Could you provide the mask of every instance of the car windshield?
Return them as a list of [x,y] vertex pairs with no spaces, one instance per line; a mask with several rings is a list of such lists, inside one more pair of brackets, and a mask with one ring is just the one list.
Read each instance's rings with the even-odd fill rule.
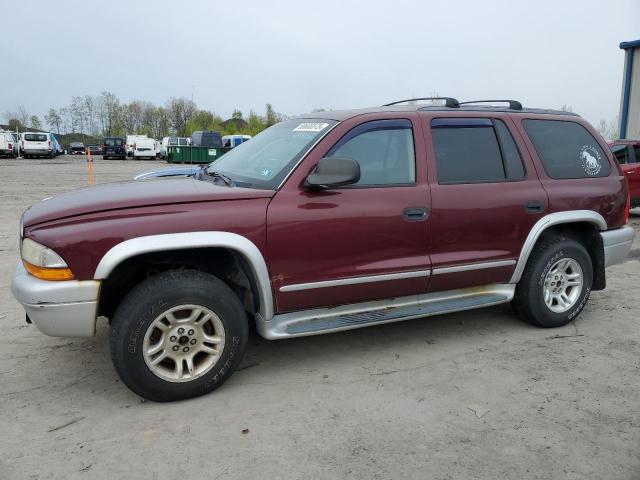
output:
[[255,188],[275,189],[287,175],[297,162],[316,141],[328,132],[336,122],[331,120],[298,119],[281,122],[265,130],[246,142],[229,151],[208,167],[209,172],[218,172],[226,176],[239,186],[249,186]]
[[37,141],[41,142],[43,141],[47,141],[47,135],[45,134],[25,134],[24,136],[24,140],[29,141]]
[[169,145],[178,145],[179,139],[176,137],[170,137],[169,140]]

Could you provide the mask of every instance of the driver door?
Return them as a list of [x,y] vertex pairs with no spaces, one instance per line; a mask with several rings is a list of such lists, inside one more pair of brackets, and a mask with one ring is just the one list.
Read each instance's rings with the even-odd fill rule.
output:
[[[427,292],[430,267],[428,251],[430,199],[425,170],[425,149],[416,114],[403,114],[403,118],[388,118],[369,120],[362,116],[341,123],[307,156],[270,203],[267,215],[270,268],[278,313],[418,294]],[[361,168],[361,180],[353,185],[319,191],[310,191],[304,188],[304,179],[321,158],[326,156],[347,157],[356,160]]]

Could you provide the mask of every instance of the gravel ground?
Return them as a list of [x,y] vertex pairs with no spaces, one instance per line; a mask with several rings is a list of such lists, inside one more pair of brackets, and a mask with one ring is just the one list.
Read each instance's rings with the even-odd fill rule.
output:
[[[49,338],[24,322],[24,313],[10,295],[9,284],[17,259],[18,222],[21,212],[38,199],[87,184],[87,164],[80,158],[61,157],[54,160],[0,160],[2,184],[0,219],[0,322],[5,333],[0,337],[0,479],[144,478],[271,479],[329,478],[392,479],[501,479],[623,479],[640,478],[640,299],[634,295],[640,285],[638,256],[608,271],[608,289],[594,294],[578,321],[557,330],[540,330],[520,322],[506,306],[429,318],[336,334],[274,342],[252,335],[242,367],[218,392],[197,399],[170,404],[143,402],[119,382],[108,355],[108,326],[101,323],[94,339]],[[94,171],[96,183],[127,179],[137,173],[163,164],[156,162],[96,161]],[[638,228],[640,213],[631,219]]]

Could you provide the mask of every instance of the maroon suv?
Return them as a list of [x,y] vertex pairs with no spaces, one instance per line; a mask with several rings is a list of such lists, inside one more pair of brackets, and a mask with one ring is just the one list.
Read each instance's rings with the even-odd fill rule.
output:
[[77,190],[37,203],[22,215],[21,262],[11,288],[39,330],[53,336],[93,336],[98,315],[110,319],[112,360],[120,377],[133,391],[149,399],[164,401],[193,397],[216,389],[233,373],[244,353],[250,320],[262,336],[273,339],[319,334],[511,302],[519,316],[538,327],[564,326],[582,311],[592,290],[605,289],[605,267],[623,261],[633,241],[634,230],[626,224],[629,209],[628,184],[605,141],[586,121],[573,113],[523,108],[517,101],[504,101],[504,107],[444,98],[442,104],[391,105],[361,110],[324,112],[280,122],[197,172],[194,177],[111,184]]

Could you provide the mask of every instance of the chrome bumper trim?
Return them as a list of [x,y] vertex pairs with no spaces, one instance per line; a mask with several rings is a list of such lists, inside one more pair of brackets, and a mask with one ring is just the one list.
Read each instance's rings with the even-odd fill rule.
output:
[[100,282],[94,280],[80,281],[76,280],[62,281],[47,281],[38,279],[27,273],[20,262],[11,285],[12,292],[17,301],[23,306],[29,318],[42,333],[52,336],[65,337],[89,337],[94,335],[95,329],[97,304]]
[[635,229],[630,226],[626,225],[617,229],[600,232],[603,242],[605,261],[605,267],[621,263],[625,260],[632,246],[635,235]]

